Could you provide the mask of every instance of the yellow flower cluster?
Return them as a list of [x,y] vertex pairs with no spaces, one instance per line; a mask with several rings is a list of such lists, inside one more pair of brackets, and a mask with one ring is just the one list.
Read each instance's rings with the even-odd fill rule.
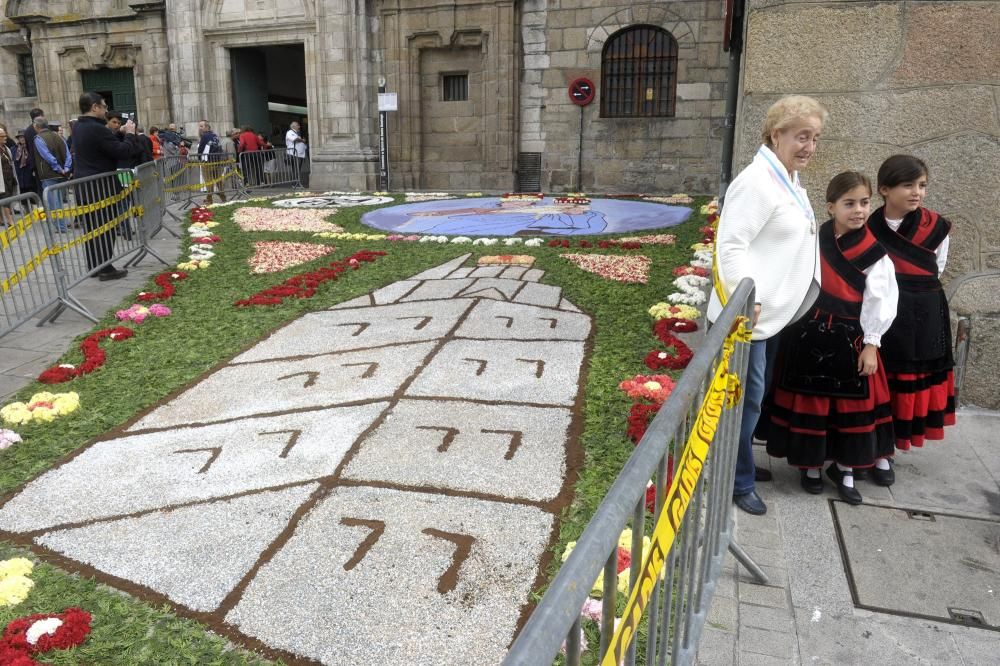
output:
[[372,234],[341,232],[319,232],[312,235],[315,237],[329,238],[333,239],[344,240],[369,241],[380,241],[386,238],[386,234]]
[[717,198],[716,198],[701,207],[700,211],[702,215],[708,215],[713,213],[717,213],[719,209],[719,204]]
[[199,222],[194,222],[191,226],[195,227],[199,227],[207,229],[216,227],[220,224],[218,222],[210,221],[203,221]]
[[657,320],[669,318],[692,320],[697,319],[701,316],[700,310],[690,305],[682,304],[673,304],[661,302],[650,307],[648,311],[651,316]]
[[211,262],[207,260],[192,260],[187,262],[182,262],[177,264],[177,269],[185,271],[192,271],[200,269],[207,269],[211,264]]
[[[617,575],[617,589],[620,593],[628,595],[629,590],[630,568],[626,568]],[[618,541],[618,548],[623,548],[631,552],[632,538],[632,529],[626,528],[621,534]],[[601,598],[603,595],[604,584],[603,579],[603,569],[591,589],[591,596],[595,598]],[[648,554],[651,542],[649,537],[643,535],[642,546],[642,560],[644,561]],[[572,552],[576,545],[576,540],[568,543],[565,551],[562,556],[562,562],[566,561]]]
[[28,403],[20,402],[11,403],[0,409],[0,417],[5,422],[11,424],[25,424],[32,421],[51,422],[57,417],[71,413],[79,407],[80,402],[78,394],[73,392],[55,394],[48,392],[41,392],[33,395]]
[[697,252],[706,250],[711,251],[715,248],[713,243],[706,243],[700,242],[692,245],[691,249]]
[[25,558],[15,558],[0,562],[0,606],[13,606],[23,601],[28,595],[34,584],[28,576],[33,568],[33,563]]

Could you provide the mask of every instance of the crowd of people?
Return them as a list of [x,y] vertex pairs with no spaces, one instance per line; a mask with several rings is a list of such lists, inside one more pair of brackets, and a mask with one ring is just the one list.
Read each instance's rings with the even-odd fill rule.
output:
[[[286,134],[284,151],[276,151],[265,135],[248,125],[232,129],[220,138],[205,119],[198,122],[198,139],[188,139],[173,121],[164,127],[150,126],[148,131],[118,111],[110,110],[100,94],[85,91],[79,99],[80,117],[70,121],[65,133],[62,125],[48,119],[42,109],[34,108],[29,113],[30,124],[12,137],[4,124],[0,123],[0,199],[30,192],[46,197],[45,205],[51,209],[65,207],[69,193],[78,205],[97,203],[97,198],[112,196],[128,183],[127,177],[112,183],[114,192],[98,194],[94,187],[75,186],[68,188],[52,187],[70,180],[132,168],[160,158],[178,158],[208,162],[238,159],[245,182],[251,187],[266,184],[278,161],[295,166],[302,185],[307,188],[309,174],[307,144],[298,122],[292,122]],[[119,279],[127,274],[126,269],[117,269],[111,263],[116,235],[131,236],[131,229],[126,221],[115,233],[105,232],[85,242],[87,265],[92,277],[102,280]],[[109,207],[105,210],[75,217],[71,224],[88,232],[105,224],[110,213],[119,209]],[[225,183],[220,182],[204,186],[205,203],[212,203],[213,193],[225,200]],[[0,222],[5,226],[14,224],[14,209],[0,206]],[[69,233],[67,219],[54,220],[56,233]],[[201,170],[204,183],[215,180],[209,167]]]
[[[923,206],[930,172],[925,161],[910,155],[892,155],[879,167],[874,188],[868,176],[849,169],[829,181],[825,196],[828,221],[818,224],[798,174],[813,157],[829,114],[814,98],[790,95],[773,104],[765,116],[761,145],[752,162],[734,179],[727,190],[716,238],[716,280],[708,314],[713,322],[740,281],[748,276],[756,282],[754,317],[733,496],[736,506],[758,516],[768,509],[756,491],[756,482],[772,480],[770,471],[754,465],[753,440],[765,440],[768,455],[784,459],[799,470],[802,490],[815,495],[823,492],[822,466],[843,501],[854,505],[864,502],[857,483],[865,479],[883,487],[895,484],[894,453],[944,438],[944,427],[956,423],[949,311],[940,280],[948,255],[950,222]],[[876,192],[883,205],[871,211]]]

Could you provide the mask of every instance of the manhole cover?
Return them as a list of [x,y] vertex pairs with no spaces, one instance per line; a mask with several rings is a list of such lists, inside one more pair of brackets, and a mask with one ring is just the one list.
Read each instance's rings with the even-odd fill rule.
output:
[[855,605],[870,610],[1000,631],[1000,523],[991,520],[968,518],[919,510],[862,505],[854,507],[835,501],[831,503]]

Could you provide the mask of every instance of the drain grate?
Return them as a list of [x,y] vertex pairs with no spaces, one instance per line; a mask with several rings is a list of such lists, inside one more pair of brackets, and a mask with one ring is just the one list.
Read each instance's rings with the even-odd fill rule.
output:
[[1000,632],[1000,521],[963,517],[917,509],[883,507],[866,504],[851,506],[839,501],[830,501],[831,507],[853,599],[857,607],[879,612],[919,618]]

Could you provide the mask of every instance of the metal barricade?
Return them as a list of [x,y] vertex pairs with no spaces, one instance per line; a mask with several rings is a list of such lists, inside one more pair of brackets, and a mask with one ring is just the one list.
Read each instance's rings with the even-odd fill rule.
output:
[[129,171],[139,186],[134,196],[135,205],[139,209],[137,220],[137,230],[141,245],[139,252],[126,262],[125,267],[137,265],[146,255],[151,255],[165,265],[170,264],[151,249],[150,242],[154,235],[164,229],[176,237],[176,233],[163,225],[163,219],[167,212],[165,204],[162,183],[155,162],[147,162]]
[[131,170],[122,170],[73,180],[51,186],[44,190],[42,198],[46,205],[46,215],[49,221],[49,231],[59,238],[51,245],[57,267],[65,276],[67,290],[71,290],[94,273],[143,249],[143,241],[137,227],[144,210],[138,200],[139,181]]
[[[56,242],[39,198],[34,192],[0,200],[0,285],[0,303],[3,307],[0,322],[0,337],[52,306],[71,308],[89,317],[87,310],[67,294],[51,250]],[[37,324],[42,324],[49,320],[50,315]]]
[[[582,609],[594,582],[603,571],[603,590],[598,663],[635,664],[638,657],[646,665],[689,664],[695,661],[698,644],[727,549],[760,578],[763,572],[731,540],[733,524],[732,494],[743,401],[728,409],[711,410],[706,399],[705,410],[718,416],[717,428],[702,462],[695,460],[694,471],[685,461],[693,460],[685,443],[705,433],[701,403],[709,392],[715,400],[720,392],[717,368],[728,359],[728,370],[742,381],[746,376],[750,344],[738,342],[726,353],[728,335],[743,317],[752,317],[754,287],[747,278],[741,282],[593,516],[573,550],[515,640],[504,662],[505,666],[551,665],[564,644],[568,666],[578,666],[581,661]],[[627,608],[618,634],[615,630],[618,539],[630,521],[632,530],[630,582],[630,602],[641,599],[643,604]],[[673,540],[658,550],[655,532],[650,563],[664,562],[660,576],[644,569],[643,536],[652,532],[647,523],[646,486],[651,479],[656,486],[654,515],[673,528]],[[678,510],[677,497],[688,498],[686,513]],[[640,642],[640,616],[645,620],[645,638]],[[669,488],[675,501],[663,511]],[[729,392],[728,375],[722,378],[722,390]],[[671,469],[677,471],[676,488],[671,483]]]
[[284,148],[244,152],[239,154],[239,160],[247,189],[255,190],[282,187],[301,187],[300,161],[286,154]]

